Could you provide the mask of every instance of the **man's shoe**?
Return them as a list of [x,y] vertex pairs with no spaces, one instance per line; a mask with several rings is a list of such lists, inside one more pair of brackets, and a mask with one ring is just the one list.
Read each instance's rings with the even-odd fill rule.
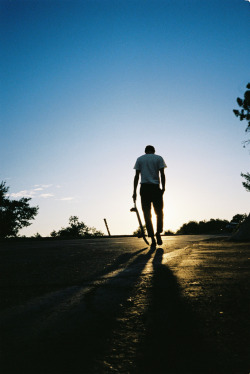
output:
[[157,233],[156,235],[157,243],[158,245],[162,245],[162,242],[161,235]]

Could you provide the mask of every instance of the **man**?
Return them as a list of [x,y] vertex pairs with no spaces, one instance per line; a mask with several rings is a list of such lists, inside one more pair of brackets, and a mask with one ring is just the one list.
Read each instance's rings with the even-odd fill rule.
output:
[[[153,146],[149,145],[145,149],[145,155],[140,156],[137,160],[134,167],[136,171],[134,179],[134,185],[133,200],[136,201],[137,194],[136,192],[140,174],[141,176],[141,186],[140,191],[141,199],[141,203],[146,225],[148,235],[152,241],[152,246],[157,245],[154,237],[154,231],[151,218],[151,203],[153,204],[155,213],[157,218],[157,228],[156,237],[158,246],[162,244],[161,233],[163,229],[163,195],[165,191],[165,177],[164,168],[167,167],[162,157],[158,155],[155,155],[155,150]],[[162,189],[160,189],[160,180],[161,182]]]

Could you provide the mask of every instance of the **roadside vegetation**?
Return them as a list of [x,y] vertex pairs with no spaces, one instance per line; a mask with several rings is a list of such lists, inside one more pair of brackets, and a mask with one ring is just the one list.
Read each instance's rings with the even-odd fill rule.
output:
[[[247,214],[237,214],[233,216],[232,221],[217,219],[211,219],[208,221],[205,220],[201,221],[189,221],[188,223],[184,223],[175,233],[170,230],[164,232],[163,234],[164,236],[183,235],[190,235],[211,234],[232,233],[236,231],[239,227],[247,218]],[[139,226],[138,229],[132,233],[134,236],[141,237],[141,230]],[[147,235],[146,230],[145,224],[143,227],[145,235]]]
[[178,235],[201,234],[213,234],[226,233],[230,233],[236,230],[242,222],[246,219],[247,215],[245,214],[238,214],[233,217],[231,221],[218,219],[211,219],[208,221],[191,221],[182,225],[180,229],[175,233]]
[[38,212],[39,206],[30,207],[29,202],[32,198],[22,198],[18,200],[10,199],[10,196],[8,194],[9,187],[6,186],[6,182],[1,182],[0,187],[0,238],[16,237],[20,229],[31,225],[31,221],[34,219]]
[[[17,237],[22,238],[27,238],[24,236],[18,236],[18,233],[22,228],[27,227],[31,224],[38,212],[39,208],[38,206],[32,207],[30,205],[31,198],[26,198],[24,197],[18,200],[11,199],[9,193],[8,195],[9,188],[3,180],[0,184],[0,239],[15,238]],[[58,231],[53,230],[50,237],[59,238],[76,238],[97,237],[105,235],[102,232],[93,227],[89,227],[83,222],[81,222],[77,216],[71,216],[69,219],[69,226],[62,228]],[[41,239],[42,237],[38,232],[30,238],[37,239]]]
[[143,235],[147,235],[146,229],[146,225],[143,225],[143,233],[140,226],[133,232],[133,236],[135,236],[139,238],[143,236]]
[[78,217],[76,216],[71,216],[69,219],[69,224],[66,228],[62,228],[58,231],[52,231],[50,235],[54,238],[65,239],[76,239],[94,237],[99,237],[105,235],[100,231],[96,230],[96,228],[92,227],[88,227],[84,222],[80,221]]

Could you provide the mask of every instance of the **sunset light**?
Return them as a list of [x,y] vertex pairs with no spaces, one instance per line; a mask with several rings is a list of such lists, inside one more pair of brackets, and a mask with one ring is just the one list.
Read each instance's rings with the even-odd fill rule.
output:
[[163,156],[168,166],[166,170],[165,217],[164,230],[177,230],[184,222],[214,218],[231,220],[234,214],[249,212],[249,196],[242,186],[241,173],[249,170],[249,152],[241,146],[246,139],[245,128],[235,117],[232,111],[237,105],[236,98],[242,96],[249,78],[249,50],[242,35],[249,35],[249,3],[245,1],[137,1],[101,1],[1,2],[1,24],[3,40],[1,66],[2,81],[1,136],[1,178],[10,188],[10,197],[32,197],[32,204],[39,206],[39,212],[32,225],[22,230],[21,235],[32,235],[39,232],[43,237],[65,225],[72,214],[87,224],[105,232],[103,218],[107,217],[112,234],[131,234],[138,227],[135,217],[130,214],[134,173],[133,169],[136,158],[143,154],[146,144],[153,144],[157,153]]

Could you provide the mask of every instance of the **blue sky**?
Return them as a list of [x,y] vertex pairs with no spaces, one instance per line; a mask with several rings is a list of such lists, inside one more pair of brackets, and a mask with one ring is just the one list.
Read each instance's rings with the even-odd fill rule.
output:
[[31,205],[40,205],[39,213],[34,223],[20,234],[32,235],[37,232],[45,235],[66,225],[70,215],[76,215],[87,224],[105,232],[103,218],[107,218],[112,234],[131,234],[137,227],[136,217],[129,212],[132,202],[133,167],[137,157],[143,154],[146,144],[153,144],[166,161],[165,229],[177,230],[185,221],[215,218],[231,219],[234,214],[250,212],[249,194],[242,188],[240,173],[249,171],[249,150],[243,148],[241,142],[247,139],[245,132],[246,125],[233,116],[232,109],[237,108],[236,98],[243,96],[246,85],[250,80],[250,52],[248,38],[250,31],[250,3],[244,0],[134,1],[20,1],[1,1],[1,101],[1,180],[6,180],[11,197],[32,196]]

